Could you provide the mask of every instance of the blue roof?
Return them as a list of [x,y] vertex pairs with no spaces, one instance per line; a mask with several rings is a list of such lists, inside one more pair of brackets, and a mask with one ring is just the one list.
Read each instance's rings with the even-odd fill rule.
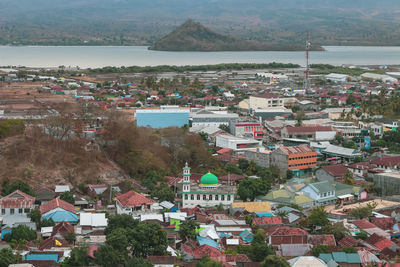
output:
[[39,260],[43,261],[44,260],[48,260],[58,262],[58,259],[59,255],[57,254],[29,254],[23,257],[24,260],[33,260],[31,261]]
[[220,234],[219,232],[219,237],[222,237],[220,238],[225,237],[230,237],[233,235],[230,233],[221,232]]
[[197,239],[201,247],[201,245],[208,245],[215,248],[220,249],[218,242],[215,241],[209,238],[205,238],[200,236],[197,236]]
[[331,260],[333,260],[338,263],[361,263],[361,261],[360,257],[358,253],[354,253],[336,252],[332,252],[331,254],[329,253],[322,253],[318,256],[326,263],[327,263]]
[[7,230],[2,230],[1,232],[0,239],[2,239],[3,240],[5,235],[10,233],[13,232],[9,229]]
[[256,212],[256,215],[259,217],[274,217],[274,214],[266,212]]
[[254,235],[249,231],[247,230],[245,230],[239,234],[242,240],[243,240],[249,243],[253,241],[253,239]]
[[44,219],[50,219],[50,218],[55,222],[63,222],[63,221],[72,223],[73,224],[78,222],[79,220],[76,214],[75,214],[71,212],[67,211],[63,210],[65,211],[56,211],[52,213],[43,216]]
[[323,260],[326,264],[327,263],[331,260],[333,259],[332,254],[328,253],[321,253],[319,256],[319,258]]

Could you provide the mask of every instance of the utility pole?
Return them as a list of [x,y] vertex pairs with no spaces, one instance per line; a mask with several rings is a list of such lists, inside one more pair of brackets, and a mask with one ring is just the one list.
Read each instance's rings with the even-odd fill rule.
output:
[[304,73],[304,88],[306,91],[310,89],[309,74],[309,50],[311,46],[310,39],[310,34],[311,33],[307,32],[305,48],[306,54],[306,69]]

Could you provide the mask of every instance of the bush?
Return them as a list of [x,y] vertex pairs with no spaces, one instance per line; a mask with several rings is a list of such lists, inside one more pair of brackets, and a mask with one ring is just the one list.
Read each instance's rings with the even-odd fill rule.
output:
[[0,121],[0,139],[2,139],[11,136],[20,134],[24,134],[23,133],[25,129],[24,121],[20,119],[8,119],[10,120],[6,120]]
[[15,240],[19,241],[22,240],[31,241],[36,239],[37,237],[36,231],[31,229],[28,227],[24,225],[20,225],[16,227],[14,227],[12,228],[12,232],[4,236],[4,241],[9,242],[11,242],[11,240]]

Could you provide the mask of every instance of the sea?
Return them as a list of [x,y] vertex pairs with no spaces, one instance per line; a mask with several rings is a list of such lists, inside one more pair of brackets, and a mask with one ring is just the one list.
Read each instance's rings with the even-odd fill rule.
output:
[[[280,51],[249,51],[227,52],[176,52],[154,51],[148,50],[146,46],[0,46],[0,66],[21,66],[46,68],[62,66],[74,68],[99,68],[107,66],[142,66],[175,65],[179,66],[186,65],[198,65],[228,63],[268,63],[272,62],[289,63],[293,63],[305,66],[305,52],[297,51],[284,52]],[[387,46],[383,47],[379,46],[325,46],[325,51],[314,51],[310,52],[310,63],[315,64],[319,63],[335,65],[339,66],[344,65],[400,65],[400,46]]]

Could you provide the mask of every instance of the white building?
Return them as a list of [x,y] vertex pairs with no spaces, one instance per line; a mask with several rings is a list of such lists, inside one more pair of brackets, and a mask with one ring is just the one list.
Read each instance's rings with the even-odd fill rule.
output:
[[229,148],[236,151],[237,150],[241,150],[249,148],[257,148],[261,147],[262,143],[263,142],[252,139],[249,139],[237,137],[229,134],[218,134],[216,137],[216,146],[218,147],[225,148]]
[[141,213],[152,212],[155,210],[155,202],[139,193],[136,192],[132,190],[124,194],[117,196],[116,201],[117,214],[121,214],[140,215]]
[[7,225],[11,225],[15,223],[21,223],[30,222],[31,220],[28,215],[34,207],[35,198],[19,190],[17,190],[12,193],[0,199],[0,205],[1,213],[0,217],[3,219],[2,223]]
[[236,191],[236,186],[224,185],[218,183],[218,179],[213,173],[208,173],[202,176],[200,180],[200,184],[195,184],[191,182],[191,177],[190,168],[186,163],[183,169],[183,179],[180,183],[182,187],[182,208],[193,208],[197,206],[206,207],[212,207],[221,205],[228,206],[232,204],[234,200]]
[[262,73],[258,73],[256,74],[256,78],[270,84],[275,83],[285,82],[288,81],[288,77],[287,75],[270,73],[265,73],[266,72]]
[[399,81],[397,79],[392,77],[388,75],[384,75],[373,73],[363,73],[361,76],[362,79],[364,80],[381,81],[385,83],[394,83]]
[[343,74],[331,73],[325,76],[326,81],[327,80],[329,80],[333,82],[346,82],[349,77],[350,76]]

